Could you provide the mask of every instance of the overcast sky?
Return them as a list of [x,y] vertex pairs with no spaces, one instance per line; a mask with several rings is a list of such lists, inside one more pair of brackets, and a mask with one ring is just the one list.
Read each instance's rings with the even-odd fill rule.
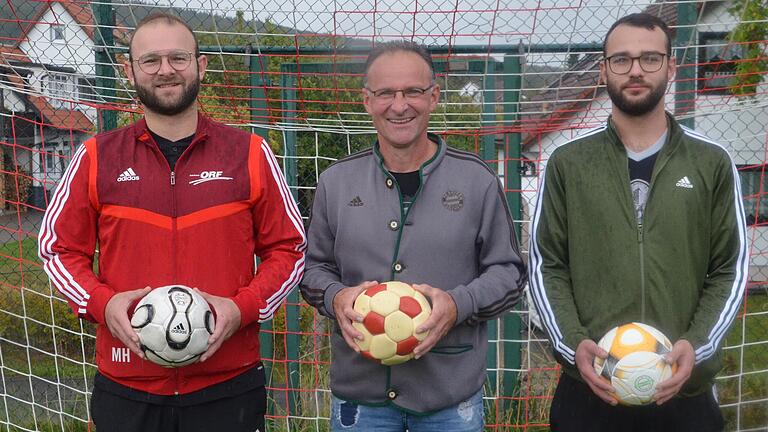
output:
[[230,13],[239,9],[244,11],[246,18],[264,20],[306,31],[372,39],[401,38],[405,35],[431,45],[458,45],[516,44],[521,40],[525,43],[574,43],[599,42],[612,22],[620,16],[643,9],[649,2],[593,1],[556,1],[438,0],[391,0],[385,1],[363,0],[171,0],[170,5],[187,6],[217,13]]

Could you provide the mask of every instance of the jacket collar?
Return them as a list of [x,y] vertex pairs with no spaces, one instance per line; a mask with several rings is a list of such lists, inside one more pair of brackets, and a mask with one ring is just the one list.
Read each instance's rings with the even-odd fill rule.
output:
[[[195,142],[203,140],[208,137],[208,133],[212,124],[212,120],[198,111],[198,120],[196,132],[192,142]],[[141,119],[134,123],[133,128],[135,138],[141,142],[151,142],[151,136],[146,123],[146,118],[142,117]]]
[[[437,144],[437,150],[431,158],[422,164],[419,170],[422,176],[427,176],[440,164],[446,152],[447,146],[443,139],[437,135],[432,133],[428,133],[428,138]],[[383,171],[388,172],[384,163],[383,157],[380,151],[380,145],[377,139],[373,146],[373,153],[379,165]]]
[[[664,111],[667,118],[668,132],[666,140],[661,150],[660,155],[664,154],[665,155],[675,151],[680,142],[679,138],[683,132],[682,128],[671,113]],[[610,140],[624,152],[627,152],[618,134],[611,116],[609,116],[607,122],[607,133]]]

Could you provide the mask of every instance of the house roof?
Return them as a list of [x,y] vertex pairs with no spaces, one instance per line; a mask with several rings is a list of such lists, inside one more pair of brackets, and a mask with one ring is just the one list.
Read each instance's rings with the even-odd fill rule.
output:
[[59,0],[58,3],[61,4],[64,8],[83,29],[92,40],[94,36],[94,23],[93,14],[89,7],[85,7],[80,3],[69,0]]
[[[39,23],[44,14],[57,3],[62,6],[87,35],[90,39],[94,40],[94,31],[96,27],[90,1],[76,0],[48,0],[44,1],[16,0],[0,0],[7,3],[7,7],[2,7],[0,13],[0,44],[16,46],[23,41],[34,26]],[[113,29],[113,36],[120,41],[127,41],[127,33],[122,29],[117,27]]]
[[0,64],[6,64],[13,61],[18,62],[23,62],[30,63],[31,61],[27,55],[17,47],[10,46],[0,45]]
[[41,6],[40,2],[25,0],[0,0],[0,45],[4,45],[15,46],[19,40],[19,36],[27,31],[27,28],[34,25],[33,17]]
[[[531,96],[521,107],[522,130],[524,134],[523,143],[524,147],[532,143],[541,134],[563,129],[570,121],[580,115],[586,115],[583,109],[595,100],[604,87],[599,86],[599,65],[602,58],[602,53],[592,53],[586,55],[563,73],[543,91]],[[677,3],[665,3],[661,0],[648,6],[642,11],[658,16],[668,24],[674,34],[677,21]],[[703,3],[699,2],[697,6],[701,8]]]
[[[232,11],[225,6],[216,2],[206,7],[197,8],[161,5],[145,0],[113,0],[112,6],[116,24],[112,34],[119,43],[127,45],[129,38],[129,32],[140,21],[151,13],[161,11],[174,13],[196,30],[204,30],[217,29],[222,32],[237,29],[238,19],[228,14]],[[91,0],[0,0],[0,45],[16,46],[25,39],[28,33],[40,20],[45,13],[56,3],[61,5],[83,29],[93,41],[96,28]],[[304,32],[278,24],[276,28],[272,25],[268,26],[260,20],[246,19],[245,25],[255,33],[264,32],[284,32],[288,34],[306,34]],[[335,37],[336,42],[353,43],[354,39]]]
[[45,120],[46,124],[58,129],[64,129],[76,131],[85,131],[89,132],[93,130],[94,126],[85,114],[77,110],[61,109],[57,109],[52,106],[45,97],[28,95],[29,101],[37,110]]

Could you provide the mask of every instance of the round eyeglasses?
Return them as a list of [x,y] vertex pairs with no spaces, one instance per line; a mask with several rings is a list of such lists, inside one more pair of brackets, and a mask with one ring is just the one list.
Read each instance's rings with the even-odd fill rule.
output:
[[140,69],[146,74],[153,75],[158,73],[162,64],[163,58],[166,58],[171,68],[178,72],[186,70],[191,64],[194,53],[188,51],[176,50],[165,54],[160,54],[151,52],[141,56],[132,62],[137,63]]

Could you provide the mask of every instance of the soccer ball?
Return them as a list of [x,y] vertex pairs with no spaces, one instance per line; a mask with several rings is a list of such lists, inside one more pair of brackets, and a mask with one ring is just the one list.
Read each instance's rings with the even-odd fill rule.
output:
[[614,395],[623,405],[644,405],[650,403],[658,383],[671,377],[677,366],[670,366],[664,360],[663,356],[672,350],[672,344],[666,336],[655,328],[645,324],[634,322],[616,327],[607,332],[597,345],[608,353],[608,359],[595,358],[594,365],[597,374],[609,380],[615,391]]
[[215,325],[213,315],[207,302],[196,292],[188,287],[180,285],[172,285],[154,289],[137,304],[130,322],[140,338],[141,348],[149,360],[164,367],[180,367],[196,362],[208,346],[208,338],[212,334]]
[[428,334],[428,332],[416,333],[415,329],[427,320],[431,312],[431,308],[425,296],[407,284],[402,282],[393,281],[380,284],[365,290],[355,299],[354,310],[364,316],[362,323],[353,323],[354,327],[364,335],[363,340],[355,340],[363,356],[378,363],[390,366],[406,362],[414,357],[413,350]]

